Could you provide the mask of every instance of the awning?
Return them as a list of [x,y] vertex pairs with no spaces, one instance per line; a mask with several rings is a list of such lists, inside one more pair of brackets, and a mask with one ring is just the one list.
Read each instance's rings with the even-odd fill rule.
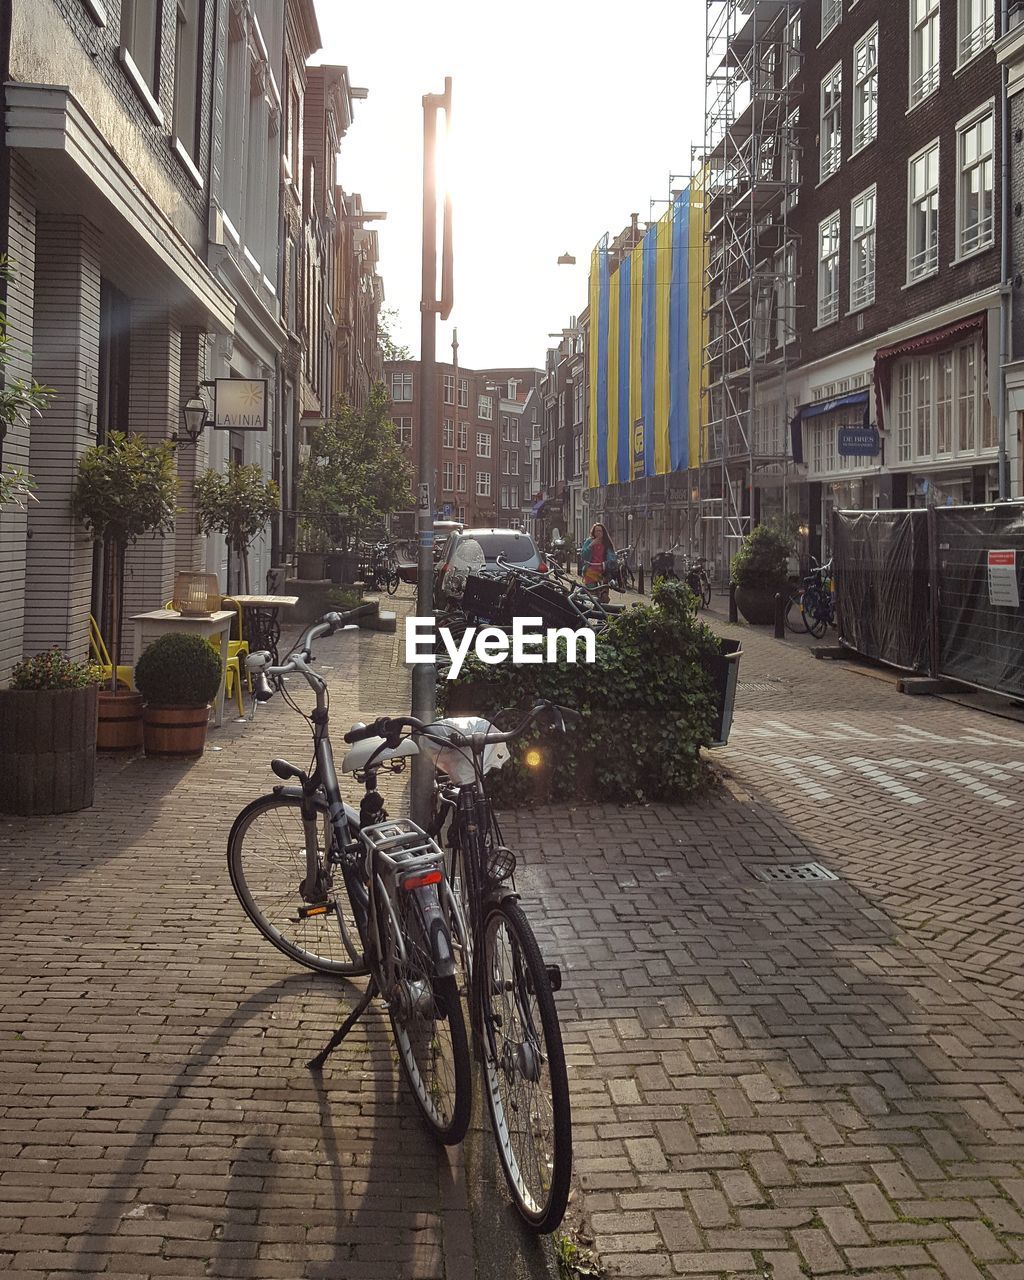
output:
[[987,313],[982,311],[939,329],[933,330],[902,342],[878,349],[875,354],[874,365],[874,375],[878,426],[883,427],[885,405],[889,403],[893,366],[896,361],[909,355],[941,350],[968,336],[977,333],[982,333],[984,355],[987,330]]
[[804,419],[812,418],[853,406],[864,406],[866,416],[870,392],[865,388],[828,400],[810,403],[798,407],[790,425],[791,431],[792,455],[794,462],[804,463],[802,443],[802,424]]

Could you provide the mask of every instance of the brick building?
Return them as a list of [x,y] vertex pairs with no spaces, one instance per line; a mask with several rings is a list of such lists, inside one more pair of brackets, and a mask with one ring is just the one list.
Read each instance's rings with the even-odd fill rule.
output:
[[586,386],[583,330],[573,316],[558,346],[549,349],[546,356],[545,373],[540,385],[540,396],[543,413],[536,463],[534,509],[538,532],[546,547],[558,535],[570,537],[578,548],[589,529],[584,496],[585,457],[585,404]]
[[[987,500],[1000,495],[1000,377],[1010,348],[1000,340],[1000,232],[1001,78],[993,50],[998,20],[994,0],[917,0],[909,7],[872,0],[710,1],[708,8],[709,110],[704,176],[707,182],[709,306],[707,419],[699,481],[704,545],[729,559],[749,523],[772,516],[792,518],[805,531],[804,552],[815,556],[825,550],[830,509]],[[1008,431],[1013,475],[1017,475],[1016,436]],[[856,445],[846,427],[862,432]]]
[[[527,368],[493,368],[474,371],[454,364],[437,363],[439,416],[435,442],[436,475],[431,479],[436,518],[455,518],[470,526],[526,528],[531,512],[529,445],[539,413],[537,389],[541,371]],[[393,418],[403,443],[410,449],[414,464],[418,454],[421,425],[421,374],[418,360],[386,361],[384,379],[391,393]]]
[[[195,535],[190,489],[196,473],[231,460],[257,463],[282,484],[286,508],[293,509],[297,427],[303,412],[321,413],[328,402],[334,317],[352,308],[333,294],[359,278],[359,272],[334,273],[328,190],[340,200],[332,148],[342,137],[358,94],[341,75],[332,101],[309,106],[323,117],[318,159],[302,170],[307,60],[320,44],[313,0],[180,0],[173,6],[126,0],[14,0],[5,7],[2,41],[5,135],[0,160],[0,249],[14,261],[14,276],[6,291],[14,376],[34,376],[57,392],[42,416],[14,425],[0,443],[0,465],[27,467],[37,480],[38,503],[0,511],[0,682],[20,656],[58,643],[76,657],[86,654],[89,610],[104,621],[107,587],[103,557],[68,512],[78,457],[113,430],[135,431],[153,440],[170,438],[181,424],[181,408],[202,383],[216,377],[266,378],[270,390],[267,432],[205,431],[196,447],[178,447],[181,515],[173,538],[142,540],[129,554],[126,611],[154,608],[169,597],[176,570],[207,566],[229,590],[240,578],[221,540]],[[354,251],[365,267],[361,284],[362,365],[372,377],[379,289],[371,251]],[[288,529],[281,520],[253,549],[250,568],[255,583],[288,547]],[[344,68],[315,71],[315,83]]]

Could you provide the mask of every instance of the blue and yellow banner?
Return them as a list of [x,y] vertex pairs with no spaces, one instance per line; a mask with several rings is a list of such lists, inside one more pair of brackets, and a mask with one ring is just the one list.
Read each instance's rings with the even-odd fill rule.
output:
[[589,355],[589,487],[595,487],[685,469],[698,463],[702,397],[701,364],[704,336],[702,265],[704,225],[702,192],[696,182],[674,200],[664,217],[649,227],[639,242],[613,265],[608,235],[603,237],[592,253],[589,287],[590,342]]

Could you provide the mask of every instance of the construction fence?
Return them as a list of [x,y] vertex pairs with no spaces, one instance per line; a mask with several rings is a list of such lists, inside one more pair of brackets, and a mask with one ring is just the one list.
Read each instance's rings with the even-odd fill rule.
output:
[[908,510],[836,511],[833,516],[833,564],[837,587],[837,621],[840,643],[855,652],[905,671],[945,678],[1024,700],[1024,502],[1002,502],[992,505],[935,507]]

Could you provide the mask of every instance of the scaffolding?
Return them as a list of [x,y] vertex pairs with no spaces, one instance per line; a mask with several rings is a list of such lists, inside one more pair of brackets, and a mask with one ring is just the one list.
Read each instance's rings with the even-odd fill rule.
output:
[[784,515],[787,490],[787,370],[799,362],[796,293],[799,239],[789,222],[800,184],[801,158],[796,116],[800,63],[801,0],[707,0],[706,39],[705,137],[694,157],[694,180],[704,192],[705,231],[702,282],[704,301],[703,406],[698,484],[704,554],[719,560],[723,577],[760,507],[760,488],[781,484]]

